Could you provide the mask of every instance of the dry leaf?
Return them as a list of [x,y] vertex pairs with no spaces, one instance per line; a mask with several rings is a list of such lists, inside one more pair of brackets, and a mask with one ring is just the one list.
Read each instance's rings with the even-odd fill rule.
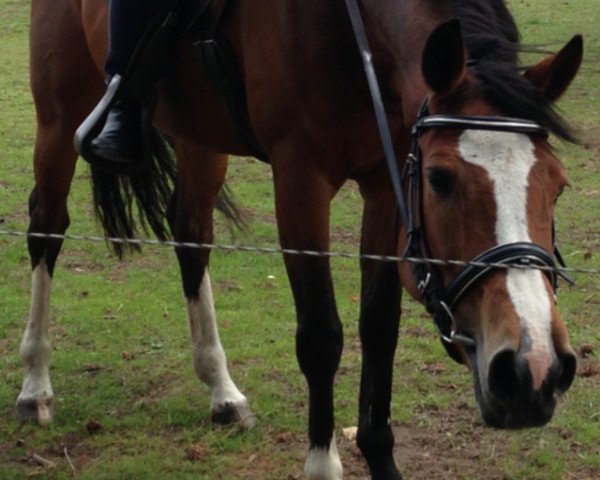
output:
[[191,461],[199,461],[203,460],[206,456],[207,450],[204,444],[200,443],[194,444],[186,450],[186,458]]
[[98,433],[102,428],[101,424],[94,420],[90,420],[86,425],[86,430],[87,428],[88,433],[92,435]]
[[342,429],[343,436],[349,441],[352,442],[356,440],[358,428],[359,427],[353,426],[349,427],[347,427]]

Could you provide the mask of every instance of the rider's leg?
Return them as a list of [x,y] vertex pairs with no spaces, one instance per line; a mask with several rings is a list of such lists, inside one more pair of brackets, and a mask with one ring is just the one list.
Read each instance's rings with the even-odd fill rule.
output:
[[109,48],[105,66],[105,72],[109,78],[117,74],[124,75],[128,68],[134,53],[144,34],[151,24],[154,17],[158,12],[165,0],[110,0],[109,5]]
[[[160,24],[156,17],[162,9],[165,10],[166,0],[109,0],[109,49],[105,67],[106,74],[109,79],[116,75],[124,76],[130,69],[133,56],[144,35],[152,26]],[[114,105],[110,110],[104,127],[98,136],[92,142],[91,146],[94,154],[107,160],[119,163],[133,163],[139,160],[142,148],[141,119],[141,104],[130,101],[125,94]]]

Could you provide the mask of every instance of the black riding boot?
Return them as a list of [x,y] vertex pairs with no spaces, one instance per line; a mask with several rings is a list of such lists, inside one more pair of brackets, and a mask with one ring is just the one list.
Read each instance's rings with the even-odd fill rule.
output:
[[178,19],[183,17],[182,5],[187,5],[189,0],[110,0],[109,5],[110,20],[108,57],[105,66],[107,77],[111,79],[107,87],[107,92],[91,113],[76,131],[74,141],[75,149],[96,169],[109,174],[130,175],[140,173],[147,165],[150,156],[144,145],[151,124],[155,95],[154,86],[161,77],[171,49],[175,44]]
[[91,148],[94,154],[109,161],[119,163],[133,163],[137,162],[142,154],[141,106],[122,100],[117,101],[109,112],[104,127],[97,137],[91,143]]
[[[105,67],[106,74],[111,77],[117,74],[122,76],[132,69],[132,62],[134,54],[146,32],[150,35],[159,23],[153,21],[160,11],[164,0],[109,0],[109,49]],[[141,105],[125,99],[119,99],[110,109],[104,127],[91,144],[91,149],[94,154],[108,161],[123,164],[132,164],[139,161],[142,151]]]

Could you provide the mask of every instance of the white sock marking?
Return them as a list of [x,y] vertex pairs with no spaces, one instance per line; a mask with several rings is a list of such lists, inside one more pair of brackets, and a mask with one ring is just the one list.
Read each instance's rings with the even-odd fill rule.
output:
[[32,272],[31,305],[29,317],[20,347],[20,354],[24,363],[25,371],[22,388],[17,400],[18,403],[48,401],[54,398],[49,376],[49,367],[51,348],[48,338],[49,322],[49,301],[51,286],[51,279],[45,262],[41,261]]
[[304,469],[304,473],[307,480],[341,480],[343,471],[337,448],[335,434],[328,449],[322,448],[311,449],[305,463]]
[[211,284],[209,274],[206,270],[199,291],[199,299],[195,301],[188,301],[187,307],[191,341],[193,366],[198,377],[211,388],[211,410],[214,411],[228,403],[239,405],[247,405],[246,397],[240,392],[232,380],[227,369],[225,353],[221,344],[217,328]]

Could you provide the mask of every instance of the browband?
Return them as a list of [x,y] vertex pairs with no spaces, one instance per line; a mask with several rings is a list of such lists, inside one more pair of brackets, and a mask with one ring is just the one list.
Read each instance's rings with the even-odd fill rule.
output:
[[532,121],[508,117],[486,116],[459,116],[437,115],[429,115],[421,118],[413,125],[413,134],[417,134],[422,131],[429,129],[448,128],[478,130],[497,131],[535,135],[547,140],[549,133],[547,129]]

